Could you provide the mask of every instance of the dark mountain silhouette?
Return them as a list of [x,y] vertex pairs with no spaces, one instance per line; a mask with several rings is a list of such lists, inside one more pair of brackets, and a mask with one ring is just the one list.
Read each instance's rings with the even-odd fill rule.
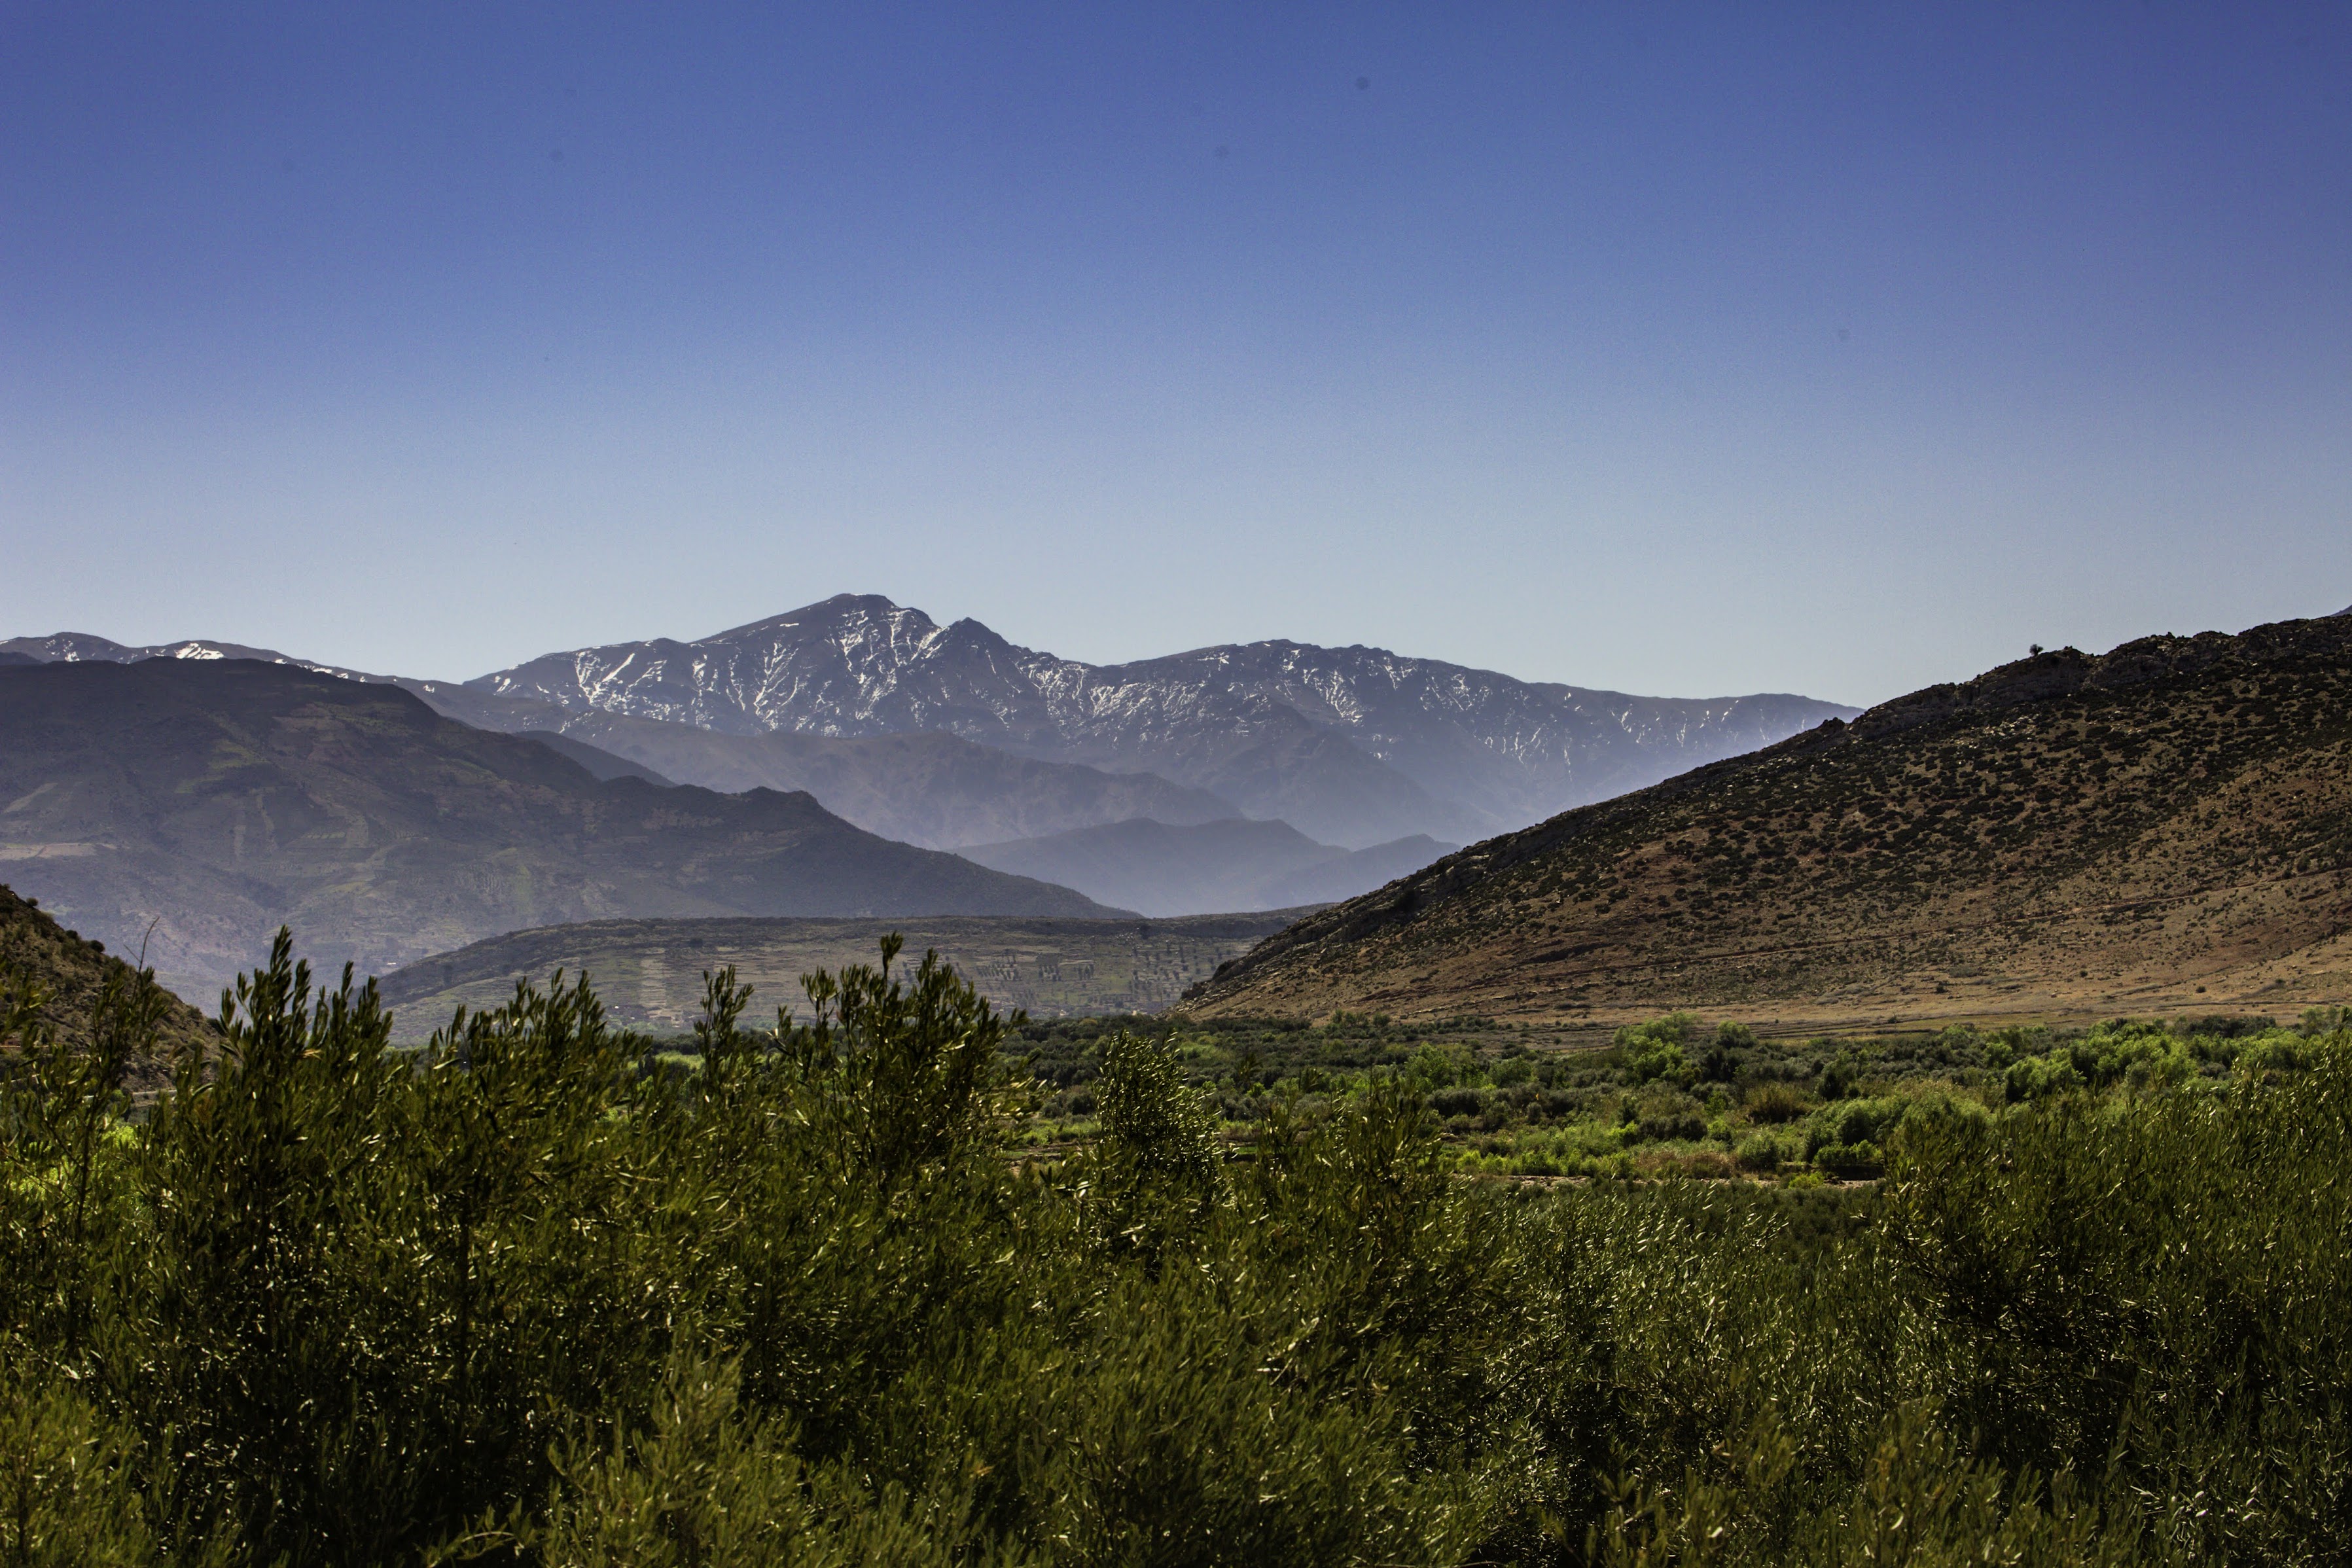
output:
[[205,993],[259,957],[275,926],[289,921],[312,956],[375,971],[506,930],[595,917],[749,914],[1111,914],[1081,895],[872,836],[825,812],[810,795],[760,790],[735,796],[622,777],[604,782],[544,744],[448,721],[398,688],[251,661],[156,658],[136,663],[70,662],[0,670],[0,858],[10,881],[68,923],[121,950],[155,923],[151,955],[175,988]]
[[1381,890],[1311,916],[1221,972],[1187,1006],[1211,1013],[1319,1015],[1339,1007],[1525,1017],[1619,1017],[1684,1005],[1816,1022],[2294,1006],[2352,994],[2352,621],[2332,616],[2225,635],[2147,637],[2095,658],[2065,648],[1897,700],[1764,750],[1472,847]]
[[1430,863],[1455,847],[1418,837],[1355,852],[1315,842],[1285,823],[1232,819],[1181,827],[1140,819],[1024,840],[965,848],[959,853],[983,865],[1072,887],[1099,900],[1160,916],[1281,909],[1356,896]]
[[1319,840],[1362,847],[1419,831],[1444,837],[1515,826],[1773,742],[1850,708],[1780,694],[1706,700],[1654,699],[1539,683],[1368,647],[1328,648],[1284,641],[1223,646],[1120,666],[1094,666],[1014,646],[972,619],[944,626],[882,597],[845,595],[690,643],[662,639],[555,653],[467,684],[486,695],[694,725],[721,733],[858,736],[943,731],[1024,755],[1160,775],[1214,794],[1254,817],[1286,820]]

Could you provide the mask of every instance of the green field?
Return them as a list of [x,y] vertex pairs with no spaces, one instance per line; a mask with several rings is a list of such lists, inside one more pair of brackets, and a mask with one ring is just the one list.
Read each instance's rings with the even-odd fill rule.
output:
[[1211,1114],[1227,1147],[1247,1147],[1270,1114],[1326,1114],[1357,1097],[1394,1086],[1410,1092],[1429,1113],[1432,1136],[1456,1173],[1533,1180],[1698,1178],[1806,1186],[1871,1182],[1884,1172],[1886,1142],[1913,1118],[1994,1119],[2070,1089],[2095,1099],[2137,1096],[2158,1085],[2198,1092],[2306,1064],[2311,1038],[2339,1025],[2342,1010],[2320,1008],[2288,1025],[2268,1015],[2213,1015],[2165,1021],[2112,1020],[2083,1029],[2037,1025],[1837,1037],[1769,1037],[1741,1024],[1676,1014],[1614,1030],[1515,1026],[1474,1015],[1423,1021],[1342,1013],[1324,1022],[1116,1016],[1031,1020],[1011,1049],[1035,1091],[1019,1142],[1049,1153],[1082,1148],[1099,1133],[1097,1081],[1114,1037],[1129,1033],[1158,1042]]
[[703,973],[730,964],[755,991],[754,1010],[803,1006],[801,975],[870,960],[884,932],[900,931],[912,956],[935,948],[997,1006],[1042,1018],[1155,1012],[1174,1002],[1188,988],[1305,910],[1161,919],[1103,921],[1013,917],[971,917],[906,920],[760,918],[592,922],[518,932],[427,959],[383,977],[399,1038],[420,1039],[446,1022],[457,1006],[490,1007],[509,998],[519,978],[544,984],[555,971],[590,975],[614,1022],[664,1035],[684,1031],[700,1004]]

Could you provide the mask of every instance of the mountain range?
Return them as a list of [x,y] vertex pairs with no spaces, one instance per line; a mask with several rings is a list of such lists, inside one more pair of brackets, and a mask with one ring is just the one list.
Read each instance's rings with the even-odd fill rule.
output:
[[1319,1016],[1339,1009],[1611,1022],[1685,1005],[1789,1026],[2256,1007],[2285,1010],[2352,997],[2352,620],[2339,616],[2225,634],[2142,638],[2097,658],[2065,648],[1899,699],[1772,746],[1463,850],[1380,890],[1310,916],[1221,970],[1183,1005],[1203,1014]]
[[290,922],[313,958],[378,972],[498,932],[553,922],[621,916],[992,914],[1101,917],[1119,912],[1064,889],[874,836],[827,812],[809,795],[757,789],[733,795],[622,776],[602,779],[546,743],[452,721],[400,688],[245,659],[158,658],[136,662],[67,662],[0,668],[0,872],[65,922],[124,952],[147,942],[150,958],[173,989],[202,995],[259,958],[277,925]]
[[871,832],[923,847],[946,848],[1147,816],[1175,825],[1240,815],[1233,805],[1209,794],[1160,778],[1020,757],[941,733],[846,739],[806,734],[738,734],[597,710],[566,711],[545,702],[500,695],[472,685],[382,675],[310,661],[266,648],[199,639],[142,647],[70,632],[0,643],[0,663],[256,660],[407,690],[437,712],[477,728],[528,735],[557,746],[603,777],[623,773],[733,794],[758,788],[815,793],[829,809]]
[[1248,817],[1285,820],[1317,840],[1359,848],[1418,833],[1458,840],[1518,826],[1776,741],[1852,709],[1801,697],[1769,695],[1699,700],[1654,699],[1531,681],[1365,647],[1332,648],[1284,641],[1221,646],[1123,665],[1097,666],[1015,646],[973,619],[940,626],[921,612],[875,595],[845,595],[692,642],[656,639],[554,653],[467,683],[480,695],[546,704],[568,715],[609,712],[742,736],[784,733],[842,738],[944,731],[1018,756],[1160,777],[1213,794]]
[[794,733],[740,735],[600,711],[566,715],[541,709],[569,739],[675,780],[730,793],[759,787],[807,790],[837,814],[877,834],[926,847],[949,848],[1144,816],[1176,826],[1239,816],[1234,807],[1208,791],[1179,785],[1155,774],[1112,773],[1087,766],[1020,756],[940,731],[842,738]]
[[[1213,887],[1268,906],[1361,891],[1376,865],[1393,876],[1412,858],[1384,847],[1459,843],[1775,740],[1849,709],[1801,698],[1650,699],[1537,683],[1360,647],[1335,649],[1287,642],[1227,646],[1123,666],[1093,666],[1015,647],[973,620],[941,627],[921,613],[874,596],[844,595],[707,639],[614,645],[550,656],[462,684],[371,674],[242,645],[198,640],[135,647],[78,633],[0,643],[0,659],[41,663],[257,660],[405,690],[442,715],[481,729],[531,735],[605,779],[626,775],[720,791],[808,791],[828,810],[873,833],[921,847],[1083,859],[1097,884],[1147,892],[1140,908],[1196,910]],[[1179,842],[1213,855],[1239,838],[1126,831],[1015,852],[1011,846],[1138,821],[1188,828],[1245,817],[1299,828],[1282,875],[1193,868],[1169,851]],[[1354,850],[1373,858],[1293,886],[1284,876]]]

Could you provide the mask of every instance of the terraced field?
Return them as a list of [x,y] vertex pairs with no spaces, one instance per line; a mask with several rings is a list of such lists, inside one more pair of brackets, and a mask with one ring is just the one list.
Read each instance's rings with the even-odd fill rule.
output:
[[934,947],[1000,1005],[1044,1017],[1156,1011],[1307,910],[1146,921],[979,917],[903,920],[758,918],[601,921],[543,928],[495,938],[414,963],[383,977],[402,1038],[423,1038],[460,1004],[476,1008],[508,998],[520,977],[544,983],[554,971],[588,972],[613,1017],[635,1026],[666,1033],[684,1030],[698,1010],[704,973],[730,963],[755,988],[755,1009],[803,1003],[798,977],[815,969],[873,962],[882,934],[899,931],[911,956]]

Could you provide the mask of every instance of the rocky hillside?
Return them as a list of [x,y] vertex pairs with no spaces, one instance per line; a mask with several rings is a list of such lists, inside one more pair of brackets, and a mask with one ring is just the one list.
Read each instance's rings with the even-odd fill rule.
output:
[[[101,992],[110,977],[127,982],[131,966],[121,955],[108,952],[104,942],[62,927],[31,900],[0,885],[0,999],[14,995],[20,985],[28,984],[48,998],[41,1016],[60,1039],[78,1046],[86,1044]],[[133,1077],[143,1082],[160,1081],[175,1049],[188,1041],[210,1037],[212,1028],[196,1008],[174,997],[159,1030],[156,1058],[139,1067]],[[0,1048],[16,1044],[0,1039]]]
[[1321,1015],[1336,1009],[1604,1020],[1683,1005],[1813,1022],[2295,1006],[2352,996],[2352,622],[2341,617],[2265,626],[2241,636],[2152,637],[2095,658],[2067,648],[2002,668],[1965,684],[1930,688],[1774,746],[1465,850],[1379,892],[1310,917],[1220,973],[1188,1005],[1204,1013]]
[[981,914],[1081,916],[1114,913],[1067,889],[988,870],[955,857],[885,840],[842,822],[804,794],[721,795],[619,777],[606,782],[533,740],[479,731],[440,716],[401,689],[250,661],[156,658],[131,664],[77,662],[0,668],[0,857],[11,882],[69,924],[121,951],[154,926],[151,960],[173,988],[206,994],[260,956],[275,926],[291,922],[304,952],[328,965],[351,958],[373,972],[500,931],[564,921],[621,916]]
[[1326,648],[1283,641],[1220,647],[1121,666],[1094,666],[1014,646],[972,619],[941,627],[920,612],[875,596],[846,595],[691,643],[661,639],[552,654],[468,683],[482,696],[687,723],[721,733],[861,736],[940,731],[1023,755],[1162,776],[1214,794],[1253,817],[1286,820],[1318,840],[1360,847],[1417,832],[1459,837],[1524,823],[1776,741],[1850,708],[1780,694],[1692,700],[1655,699],[1539,683],[1368,647]]

